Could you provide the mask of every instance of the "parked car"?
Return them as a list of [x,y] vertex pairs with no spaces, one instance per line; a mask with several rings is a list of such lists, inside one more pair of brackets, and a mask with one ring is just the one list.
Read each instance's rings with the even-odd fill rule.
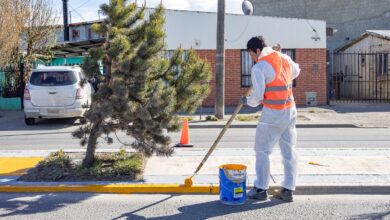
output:
[[24,90],[24,107],[25,123],[28,125],[34,125],[37,118],[69,118],[82,117],[84,113],[90,106],[94,90],[91,84],[86,80],[81,68],[77,66],[57,66],[53,67],[40,67],[33,70]]

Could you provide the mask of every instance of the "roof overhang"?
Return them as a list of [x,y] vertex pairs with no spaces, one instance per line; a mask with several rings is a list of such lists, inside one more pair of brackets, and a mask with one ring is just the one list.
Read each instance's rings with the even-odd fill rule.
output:
[[52,48],[51,49],[54,55],[54,57],[63,57],[63,58],[67,57],[82,56],[88,53],[89,48],[94,48],[102,46],[105,41],[105,38],[100,38],[98,39],[94,39],[83,41],[72,42],[68,42],[62,43],[57,45]]

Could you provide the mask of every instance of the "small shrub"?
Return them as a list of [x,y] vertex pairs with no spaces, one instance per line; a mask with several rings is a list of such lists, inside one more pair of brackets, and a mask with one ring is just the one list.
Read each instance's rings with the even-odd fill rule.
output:
[[100,159],[95,159],[93,166],[88,169],[87,168],[89,175],[96,176],[100,177],[105,175],[103,163],[104,162]]
[[64,168],[70,166],[71,162],[71,161],[68,155],[61,149],[59,151],[50,153],[50,155],[46,158],[38,163],[38,167],[53,166],[60,166],[58,167]]
[[206,116],[206,120],[209,121],[219,121],[217,120],[219,119],[214,116]]
[[69,155],[60,150],[58,152],[52,153],[38,164],[34,169],[29,170],[27,174],[19,178],[19,180],[26,181],[72,181],[95,180],[136,180],[141,179],[145,161],[145,159],[142,154],[135,154],[129,155],[125,149],[121,149],[118,153],[109,153],[97,154],[93,166],[89,168],[83,167],[81,163],[77,163],[70,158]]
[[119,152],[115,153],[107,153],[96,156],[98,157],[96,158],[105,162],[114,162],[118,160],[123,160],[127,158],[128,156],[128,154],[125,149],[121,148]]
[[141,173],[143,168],[143,156],[140,154],[135,154],[123,160],[119,160],[115,162],[114,163],[112,167],[113,170],[112,170],[114,174],[119,175],[132,175]]
[[254,116],[246,115],[239,115],[238,117],[237,115],[237,120],[242,121],[256,121],[260,118],[259,117],[258,115]]
[[64,178],[71,173],[73,168],[70,157],[66,153],[61,150],[57,151],[59,152],[50,153],[50,155],[43,160],[39,162],[37,166],[33,169],[30,169],[27,174],[22,176],[19,180],[28,181],[56,181],[60,180]]

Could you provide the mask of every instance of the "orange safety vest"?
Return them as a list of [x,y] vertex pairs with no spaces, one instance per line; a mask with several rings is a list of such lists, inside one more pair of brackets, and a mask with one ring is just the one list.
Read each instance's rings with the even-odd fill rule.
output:
[[263,60],[269,63],[273,68],[275,72],[275,79],[271,82],[266,85],[264,96],[264,100],[262,102],[264,106],[273,109],[281,110],[289,108],[296,105],[293,98],[292,87],[293,78],[291,66],[287,60],[283,58],[281,53],[275,51],[270,54],[259,59],[258,59],[257,63]]

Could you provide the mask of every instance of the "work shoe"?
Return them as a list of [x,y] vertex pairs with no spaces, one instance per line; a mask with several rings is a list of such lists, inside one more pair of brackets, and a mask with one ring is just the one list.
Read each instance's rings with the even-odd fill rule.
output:
[[293,191],[285,188],[282,188],[281,191],[277,192],[274,196],[275,198],[280,199],[287,202],[292,202],[293,200]]
[[254,187],[247,193],[247,197],[250,199],[254,199],[263,201],[268,199],[268,197],[267,190],[260,189],[255,187]]

